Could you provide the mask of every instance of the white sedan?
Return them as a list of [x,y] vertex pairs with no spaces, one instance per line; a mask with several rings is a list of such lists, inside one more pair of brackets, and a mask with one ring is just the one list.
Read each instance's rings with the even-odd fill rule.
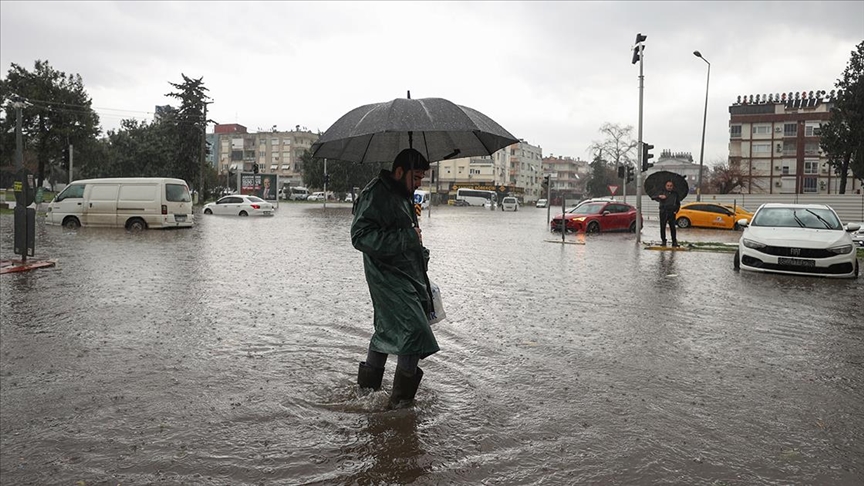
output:
[[831,206],[816,204],[763,204],[753,216],[752,221],[741,219],[737,223],[745,229],[739,241],[739,249],[735,252],[734,268],[751,271],[844,278],[856,278],[859,274],[859,263],[856,257],[856,249],[850,233],[859,230],[858,224],[843,225]]
[[217,201],[206,204],[203,209],[203,213],[208,215],[212,214],[221,215],[235,215],[243,217],[248,216],[273,216],[275,209],[274,205],[256,196],[246,195],[230,195],[221,198]]

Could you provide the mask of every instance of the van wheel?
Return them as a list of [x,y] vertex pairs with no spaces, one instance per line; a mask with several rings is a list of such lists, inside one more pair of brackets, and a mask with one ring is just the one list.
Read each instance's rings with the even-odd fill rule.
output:
[[208,208],[204,210],[204,214],[211,215],[212,213],[212,211]]
[[736,250],[734,257],[733,268],[736,272],[740,270],[740,250]]
[[239,216],[244,217],[248,216],[248,213],[244,210],[239,213]]
[[68,217],[63,221],[62,226],[67,229],[76,229],[80,227],[80,223],[77,218],[73,217]]
[[126,229],[130,231],[142,231],[146,229],[146,223],[142,220],[138,218],[128,220],[126,224]]

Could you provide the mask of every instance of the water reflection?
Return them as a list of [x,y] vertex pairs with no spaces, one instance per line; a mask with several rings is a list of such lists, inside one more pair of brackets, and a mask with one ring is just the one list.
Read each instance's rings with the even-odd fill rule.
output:
[[[353,383],[371,331],[372,307],[363,276],[362,257],[349,243],[350,208],[283,203],[273,218],[200,217],[189,231],[130,233],[38,227],[37,257],[58,258],[58,268],[0,277],[0,444],[4,452],[0,467],[4,484],[114,483],[319,484],[655,484],[769,483],[859,484],[864,464],[864,407],[860,391],[864,386],[864,335],[859,303],[864,292],[864,279],[845,281],[734,272],[729,253],[645,251],[631,234],[567,235],[585,245],[550,244],[544,210],[508,212],[442,207],[423,217],[424,241],[431,249],[430,276],[441,285],[448,318],[435,328],[442,351],[431,358],[413,410],[387,412],[385,391],[360,399]],[[0,217],[0,254],[11,250],[11,218]],[[736,239],[739,233],[682,231],[682,238]]]

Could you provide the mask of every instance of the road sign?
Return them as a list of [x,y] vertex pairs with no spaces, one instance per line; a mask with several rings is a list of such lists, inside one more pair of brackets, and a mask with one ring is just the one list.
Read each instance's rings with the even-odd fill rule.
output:
[[609,185],[608,187],[610,191],[611,195],[615,195],[619,187],[620,186],[614,185]]

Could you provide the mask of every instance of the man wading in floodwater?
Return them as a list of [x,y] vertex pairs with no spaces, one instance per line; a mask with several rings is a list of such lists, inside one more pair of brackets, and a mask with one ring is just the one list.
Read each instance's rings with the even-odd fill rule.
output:
[[363,253],[364,269],[374,308],[374,331],[369,346],[366,361],[360,363],[357,381],[360,388],[380,389],[388,355],[393,354],[398,356],[390,400],[390,408],[403,408],[412,404],[423,374],[418,361],[440,350],[427,318],[432,306],[426,270],[430,254],[423,245],[421,231],[415,224],[413,198],[414,190],[420,187],[430,165],[420,152],[413,149],[405,149],[396,156],[391,171],[384,170],[363,189],[355,204],[351,235],[352,245]]

